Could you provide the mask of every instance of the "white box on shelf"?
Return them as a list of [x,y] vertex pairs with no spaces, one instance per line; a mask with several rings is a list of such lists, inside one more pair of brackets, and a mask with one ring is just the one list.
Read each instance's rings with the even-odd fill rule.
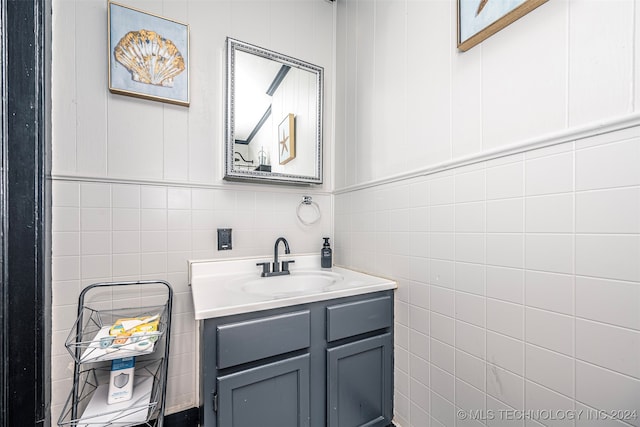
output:
[[107,403],[110,405],[116,403],[130,400],[132,398],[133,392],[135,364],[135,357],[127,357],[120,359],[114,359],[111,363],[111,368],[109,385]]
[[98,386],[84,412],[79,420],[78,427],[94,427],[118,425],[122,423],[142,423],[146,421],[149,412],[153,382],[153,377],[144,376],[146,377],[136,377],[134,381],[134,390],[131,400],[110,405],[107,402],[109,385],[105,384]]

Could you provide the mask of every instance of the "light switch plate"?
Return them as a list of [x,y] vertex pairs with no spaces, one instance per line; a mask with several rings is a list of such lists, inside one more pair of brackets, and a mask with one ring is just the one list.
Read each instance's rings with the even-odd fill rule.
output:
[[217,228],[218,246],[218,250],[232,250],[232,228]]

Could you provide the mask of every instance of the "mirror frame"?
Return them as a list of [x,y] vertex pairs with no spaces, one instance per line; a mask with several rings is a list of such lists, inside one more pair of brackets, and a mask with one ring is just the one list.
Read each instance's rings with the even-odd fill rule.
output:
[[[323,119],[323,96],[324,68],[280,53],[279,53],[228,37],[227,36],[226,51],[227,59],[226,82],[225,140],[225,153],[224,180],[231,180],[252,181],[272,183],[307,184],[323,184],[323,140],[322,135]],[[317,129],[315,140],[316,154],[316,163],[313,175],[298,175],[274,172],[246,170],[234,168],[235,120],[235,58],[238,51],[245,52],[313,73],[316,81],[317,93],[316,123]]]

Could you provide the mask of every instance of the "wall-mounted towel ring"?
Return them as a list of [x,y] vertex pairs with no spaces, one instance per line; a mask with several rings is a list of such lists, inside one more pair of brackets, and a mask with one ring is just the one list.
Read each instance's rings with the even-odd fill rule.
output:
[[[320,220],[321,216],[321,212],[319,207],[317,203],[312,201],[312,196],[303,196],[303,199],[298,206],[296,212],[299,221],[305,225],[310,225],[314,224]],[[311,212],[303,216],[307,217],[312,219],[304,219],[301,213],[304,207],[304,211],[309,211]]]

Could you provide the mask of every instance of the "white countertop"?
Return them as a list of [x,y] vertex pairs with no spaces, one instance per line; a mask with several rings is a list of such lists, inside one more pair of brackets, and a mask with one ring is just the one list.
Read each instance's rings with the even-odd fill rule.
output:
[[317,253],[310,255],[281,255],[279,260],[296,260],[290,266],[291,276],[317,272],[330,272],[341,278],[328,288],[290,295],[273,296],[246,292],[238,284],[244,281],[264,280],[265,286],[269,286],[270,277],[260,278],[262,269],[255,263],[272,262],[272,258],[244,258],[217,260],[189,261],[189,278],[194,304],[195,316],[197,320],[269,309],[374,292],[398,288],[395,281],[339,267],[328,269],[320,269],[320,257]]

